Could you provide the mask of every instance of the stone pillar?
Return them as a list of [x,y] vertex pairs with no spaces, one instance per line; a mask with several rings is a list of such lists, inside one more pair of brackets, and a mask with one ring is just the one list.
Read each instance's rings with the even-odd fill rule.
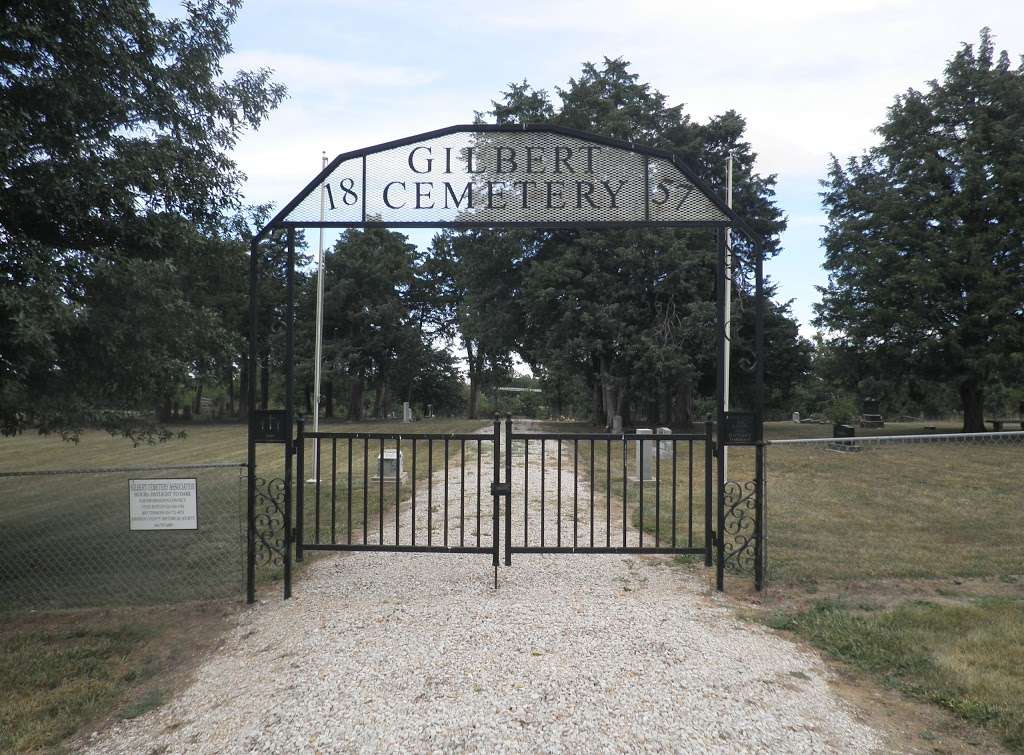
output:
[[412,421],[412,414],[409,402],[403,402],[403,422],[408,423]]
[[622,419],[621,415],[614,415],[612,423],[612,433],[621,434],[623,431],[623,426]]

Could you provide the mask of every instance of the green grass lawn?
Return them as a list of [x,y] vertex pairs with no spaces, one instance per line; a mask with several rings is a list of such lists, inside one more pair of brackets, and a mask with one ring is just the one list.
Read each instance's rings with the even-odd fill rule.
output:
[[836,601],[821,601],[804,610],[775,612],[764,619],[770,626],[795,633],[827,653],[916,698],[936,703],[970,723],[992,729],[1012,751],[1024,753],[1024,599],[1000,598],[980,598],[956,606],[920,601],[908,602],[889,609],[875,609],[862,604],[854,608]]

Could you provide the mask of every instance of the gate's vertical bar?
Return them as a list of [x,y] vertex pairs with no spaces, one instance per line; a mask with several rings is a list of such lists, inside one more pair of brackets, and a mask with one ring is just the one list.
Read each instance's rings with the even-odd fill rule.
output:
[[704,506],[705,512],[704,533],[705,567],[712,567],[712,534],[713,530],[712,517],[712,488],[713,446],[712,432],[713,424],[710,420],[705,422],[704,459],[705,483]]
[[481,468],[482,442],[479,438],[476,442],[477,447],[476,450],[476,547],[481,547]]
[[498,482],[500,474],[500,448],[501,444],[500,435],[501,431],[499,417],[495,413],[493,423],[492,447],[493,453],[492,502],[492,563],[495,573],[495,588],[497,588],[497,573],[500,556],[500,496],[493,486]]
[[363,543],[365,546],[368,542],[368,500],[369,478],[368,474],[369,462],[368,449],[369,437],[368,435],[363,438],[363,514]]
[[428,437],[428,469],[427,492],[427,546],[432,547],[432,494],[433,482],[432,478],[433,456],[433,438]]
[[594,523],[595,503],[594,498],[595,480],[594,471],[595,467],[594,446],[595,442],[592,437],[589,442],[590,448],[590,463],[589,480],[590,502],[590,547],[594,548]]
[[460,539],[460,548],[465,546],[464,530],[465,526],[465,439],[460,440],[460,523],[459,527]]
[[578,534],[578,439],[574,439],[573,442],[573,548],[577,548]]
[[546,441],[542,436],[540,453],[541,463],[540,508],[540,544],[542,548],[545,543],[545,495],[546,473]]
[[305,426],[305,420],[302,416],[297,419],[297,437],[295,442],[296,450],[296,463],[298,480],[296,484],[295,533],[295,552],[296,560],[300,562],[304,560],[304,490]]
[[444,479],[443,490],[444,494],[443,517],[444,522],[443,545],[446,549],[448,545],[449,513],[449,462],[448,458],[449,450],[449,439],[446,437],[443,442],[443,446],[444,460],[443,465]]
[[511,566],[512,513],[512,497],[511,493],[512,483],[512,414],[506,414],[505,421],[506,440],[505,463],[505,482],[507,492],[506,496],[505,517],[506,532],[505,545],[505,566]]
[[628,441],[624,434],[622,440],[623,444],[622,459],[623,481],[623,498],[622,502],[623,506],[622,529],[622,546],[624,549],[627,545],[627,522],[628,500]]
[[562,467],[562,441],[559,437],[557,441],[557,463],[556,470],[557,474],[556,493],[556,519],[557,531],[556,546],[561,548],[561,489],[562,475],[561,471]]
[[331,483],[331,543],[336,545],[336,478],[337,456],[337,438],[332,438],[332,460]]
[[529,469],[529,440],[524,438],[524,479],[523,488],[524,498],[523,502],[524,510],[524,524],[523,522],[524,531],[523,546],[528,548],[528,516],[529,494],[529,481],[528,477]]
[[410,476],[411,482],[411,545],[416,546],[416,478],[417,440],[414,436],[412,439],[411,460],[411,472]]
[[353,438],[349,437],[347,445],[347,520],[346,524],[347,528],[346,539],[348,545],[352,544],[352,463],[353,457],[352,450]]
[[610,438],[606,440],[606,547],[610,549],[611,511],[611,481],[612,451],[611,441]]
[[384,545],[384,510],[385,500],[384,477],[384,439],[382,435],[379,439],[379,454],[376,466],[376,470],[379,478],[379,483],[378,487],[379,491],[378,505],[379,525],[379,544]]
[[[284,595],[286,599],[291,596],[292,520],[292,458],[294,450],[293,438],[294,426],[294,331],[295,309],[295,229],[289,228],[287,232],[287,263],[286,286],[287,295],[286,318],[286,370],[285,393],[287,436],[287,442],[285,448],[285,505],[284,522],[285,530],[283,539],[284,551]],[[301,508],[298,520],[299,527],[297,540],[300,549],[302,541],[301,520]],[[304,478],[300,474],[299,483],[300,497],[302,490]],[[296,559],[301,561],[301,550],[296,550]]]
[[[671,501],[672,509],[672,531],[671,546],[674,550],[677,546],[677,447],[677,441],[672,441],[672,473],[671,477],[672,495]],[[692,459],[692,441],[689,441],[690,453]],[[691,513],[690,528],[692,532],[692,511]]]
[[725,446],[721,443],[724,435],[725,412],[724,403],[726,359],[726,287],[726,245],[725,232],[719,228],[716,232],[717,259],[716,270],[716,317],[717,349],[716,410],[717,416],[716,434],[717,442],[717,511],[716,534],[716,589],[720,591],[724,590],[724,568],[725,556],[724,552],[725,494]]
[[256,528],[255,524],[256,470],[255,417],[257,354],[258,320],[257,316],[258,264],[258,242],[255,238],[250,244],[249,289],[249,313],[250,323],[247,385],[248,421],[247,444],[247,538],[246,565],[246,601],[250,604],[255,603]]
[[[660,547],[660,493],[661,479],[660,470],[661,442],[656,440],[653,444],[655,457],[655,547]],[[643,527],[643,522],[641,522],[641,530]]]
[[401,498],[400,491],[400,484],[402,468],[401,460],[402,460],[401,436],[396,437],[395,491],[396,495],[395,518],[395,544],[397,547],[400,543],[400,520],[401,522],[400,509]]
[[[314,455],[316,472],[315,485],[315,543],[320,544],[321,514],[321,486],[320,481],[321,473],[321,440],[318,435],[315,439]],[[304,486],[304,478],[301,474],[298,481],[299,486]]]
[[639,502],[639,547],[643,548],[644,530],[644,440],[644,436],[639,436],[635,442],[638,444],[638,458]]

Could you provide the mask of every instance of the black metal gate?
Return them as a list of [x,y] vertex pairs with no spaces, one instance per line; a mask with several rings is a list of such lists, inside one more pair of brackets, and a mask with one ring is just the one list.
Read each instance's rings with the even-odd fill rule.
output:
[[510,418],[506,419],[506,479],[510,484],[510,498],[505,510],[505,563],[510,566],[513,553],[608,553],[701,555],[710,567],[712,550],[712,473],[713,443],[711,422],[701,434],[622,434],[514,432]]
[[[303,419],[299,419],[296,443],[296,487],[295,558],[302,562],[304,551],[368,551],[490,554],[495,568],[499,562],[499,519],[501,487],[493,484],[500,479],[501,449],[501,425],[495,419],[492,433],[457,434],[344,432],[306,432]],[[311,442],[315,475],[307,481],[307,441]],[[435,470],[443,473],[442,484],[434,485]],[[311,491],[312,499],[307,507],[306,495]]]

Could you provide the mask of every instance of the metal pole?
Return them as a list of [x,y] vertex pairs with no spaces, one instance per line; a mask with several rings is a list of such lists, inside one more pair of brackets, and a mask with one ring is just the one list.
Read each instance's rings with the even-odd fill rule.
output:
[[[323,263],[324,229],[322,225],[319,230],[319,237],[317,259],[317,289],[315,327],[315,348],[313,410],[313,433],[319,432],[319,411],[321,384],[322,354],[323,302],[324,283],[323,278]],[[320,194],[320,220],[323,224],[325,217],[325,185],[321,185]],[[314,454],[312,466],[312,478],[308,481],[315,482],[319,479],[319,467],[317,458]],[[322,170],[326,168],[327,162],[326,152],[322,152]]]
[[[731,241],[731,227],[726,227],[724,231],[725,241],[725,279],[724,350],[724,378],[723,401],[724,410],[728,412],[730,405],[731,340],[732,336],[731,323],[731,303],[732,291],[733,259]],[[733,153],[730,149],[727,159],[726,182],[726,204],[731,209],[733,205]],[[724,446],[719,450],[722,454],[725,479],[728,479],[728,448]]]
[[249,290],[249,312],[250,324],[247,387],[248,420],[247,443],[247,540],[246,565],[246,601],[250,604],[255,601],[255,544],[256,538],[255,519],[256,471],[256,449],[254,429],[256,394],[257,356],[257,333],[258,243],[254,240],[250,245]]
[[764,334],[765,307],[763,285],[763,247],[758,243],[754,248],[755,260],[755,344],[756,358],[755,391],[756,429],[758,443],[756,451],[755,467],[755,590],[763,590],[765,561],[764,540],[765,453],[763,426],[764,378],[765,359]]

